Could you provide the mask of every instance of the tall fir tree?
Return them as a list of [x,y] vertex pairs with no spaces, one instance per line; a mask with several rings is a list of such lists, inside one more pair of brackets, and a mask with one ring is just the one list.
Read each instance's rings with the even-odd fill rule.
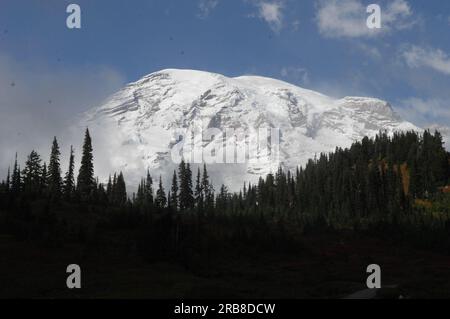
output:
[[178,189],[178,185],[177,174],[175,170],[173,173],[171,189],[170,195],[171,193],[169,204],[170,208],[177,212],[179,204],[178,197],[179,199]]
[[116,204],[117,202],[117,182],[117,175],[118,174],[114,173],[111,186],[111,190],[110,194],[109,201],[111,204]]
[[91,197],[96,186],[94,176],[93,153],[92,143],[89,131],[90,130],[86,129],[83,147],[82,153],[81,164],[77,180],[77,191],[82,201],[88,201]]
[[220,189],[220,190],[220,191],[217,197],[216,203],[217,207],[218,210],[223,213],[226,211],[227,207],[227,202],[229,198],[229,194],[228,189],[223,183]]
[[9,193],[11,185],[11,180],[10,167],[8,167],[8,170],[7,177],[5,185],[6,191],[7,192]]
[[51,150],[50,160],[48,168],[48,192],[51,197],[55,199],[60,199],[62,192],[62,181],[60,163],[60,151],[58,143],[56,137],[54,138]]
[[149,206],[153,205],[153,200],[154,202],[153,195],[153,181],[151,176],[149,170],[147,170],[147,174],[144,186],[144,197],[146,205],[150,205]]
[[179,207],[181,211],[186,210],[193,208],[194,204],[194,200],[192,186],[192,174],[189,163],[185,163],[184,158],[179,165],[179,177],[180,181],[179,192]]
[[46,162],[44,162],[43,169],[42,168],[41,182],[40,186],[41,192],[47,196],[49,195],[48,189],[49,185],[49,175]]
[[22,173],[23,175],[23,184],[24,192],[28,195],[35,196],[41,194],[42,188],[43,169],[41,164],[42,160],[37,152],[33,150],[29,155],[25,164],[25,167]]
[[206,164],[203,165],[203,170],[201,186],[202,188],[204,199],[204,207],[207,212],[211,212],[214,207],[214,189],[209,180]]
[[187,189],[186,182],[186,164],[184,160],[183,158],[179,165],[178,169],[179,185],[179,207],[180,211],[182,211],[186,209],[186,187]]
[[193,176],[191,168],[190,163],[187,163],[186,166],[186,182],[187,188],[186,186],[186,191],[187,199],[186,197],[187,208],[191,209],[194,208],[195,204],[195,201],[193,191],[193,180],[192,176]]
[[127,200],[127,196],[125,180],[122,172],[120,172],[117,178],[117,180],[115,188],[115,203],[119,205],[123,205],[126,204]]
[[112,197],[113,187],[111,175],[109,175],[109,177],[106,190],[106,195],[108,203],[111,203],[112,201]]
[[139,184],[137,192],[134,197],[133,201],[136,205],[141,206],[144,202],[144,194],[145,184],[145,180],[142,178]]
[[74,168],[74,153],[73,146],[71,146],[70,149],[69,165],[68,170],[66,173],[64,181],[64,186],[63,190],[64,196],[66,200],[72,200],[74,197],[75,189]]
[[159,186],[156,195],[155,203],[156,207],[161,208],[165,208],[167,204],[167,200],[165,192],[163,187],[161,175],[160,177],[159,182]]
[[194,196],[195,200],[195,206],[197,209],[199,213],[203,213],[204,205],[204,194],[200,170],[200,169],[198,166],[197,174],[195,190]]
[[21,171],[19,165],[18,167],[17,154],[16,152],[14,165],[12,178],[11,183],[11,192],[14,194],[18,194],[21,190]]

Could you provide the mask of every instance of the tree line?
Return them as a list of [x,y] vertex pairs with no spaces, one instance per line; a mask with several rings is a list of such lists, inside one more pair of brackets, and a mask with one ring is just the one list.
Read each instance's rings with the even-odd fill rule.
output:
[[34,150],[28,155],[23,170],[19,165],[16,157],[12,171],[8,169],[7,178],[0,183],[0,190],[3,196],[8,195],[12,198],[19,197],[30,201],[40,198],[46,198],[55,202],[61,201],[106,204],[120,206],[127,205],[144,206],[156,208],[170,208],[176,211],[183,211],[197,209],[201,212],[214,207],[214,188],[210,182],[206,166],[204,165],[202,174],[198,167],[196,184],[194,189],[191,166],[183,160],[180,164],[178,170],[173,172],[172,185],[167,195],[160,176],[156,191],[153,190],[153,179],[148,170],[146,177],[142,179],[138,187],[138,191],[130,196],[127,193],[125,178],[122,172],[111,174],[106,184],[100,183],[94,174],[94,162],[92,142],[88,128],[84,137],[80,167],[76,180],[75,179],[75,159],[73,146],[71,146],[68,169],[63,178],[61,171],[60,158],[61,154],[59,144],[55,136],[51,148],[49,164],[43,161],[40,155]]
[[[170,187],[165,189],[160,176],[156,183],[148,170],[139,183],[136,193],[127,194],[125,178],[122,172],[114,173],[104,185],[95,177],[92,141],[88,128],[85,133],[79,172],[76,177],[74,149],[70,149],[69,165],[65,174],[61,173],[60,150],[56,136],[53,141],[48,166],[35,150],[29,154],[22,170],[17,159],[0,186],[0,223],[12,225],[21,234],[29,234],[33,230],[50,237],[86,237],[89,232],[94,238],[102,227],[110,229],[131,229],[134,233],[133,240],[141,246],[154,249],[165,247],[167,251],[179,251],[187,245],[204,248],[205,242],[251,242],[259,244],[275,242],[285,246],[305,232],[312,230],[354,231],[383,230],[406,231],[424,238],[424,230],[432,240],[449,242],[450,214],[449,195],[441,194],[440,188],[450,183],[450,158],[439,132],[399,132],[391,135],[381,131],[375,138],[365,138],[346,149],[338,148],[332,153],[319,155],[294,172],[281,170],[260,178],[256,184],[244,184],[240,191],[231,193],[224,184],[216,191],[211,183],[206,165],[198,167],[195,176],[191,165],[183,160],[173,173]],[[89,210],[91,216],[82,213]]]

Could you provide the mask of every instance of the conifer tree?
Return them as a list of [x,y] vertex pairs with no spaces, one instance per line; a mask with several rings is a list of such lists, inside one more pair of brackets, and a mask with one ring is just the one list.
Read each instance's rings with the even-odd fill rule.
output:
[[69,200],[73,199],[75,190],[74,168],[74,153],[73,146],[71,146],[70,150],[69,165],[68,170],[66,173],[64,181],[64,187],[63,191],[65,199]]
[[126,186],[123,174],[124,173],[120,172],[117,178],[116,187],[115,185],[116,195],[116,204],[121,205],[122,205],[126,204],[127,200]]
[[179,210],[178,209],[179,204],[178,201],[179,196],[178,193],[178,187],[177,174],[175,170],[173,173],[173,175],[171,189],[171,194],[169,204],[170,208],[171,208],[175,211]]
[[0,208],[3,204],[3,201],[6,197],[6,195],[8,192],[6,188],[6,181],[4,180],[3,179],[0,183]]
[[133,193],[133,203],[137,205],[142,205],[144,202],[144,194],[145,184],[145,180],[142,178],[139,184],[138,189],[136,194]]
[[10,167],[8,167],[7,180],[6,178],[5,186],[6,192],[9,192],[10,190],[11,179],[10,174]]
[[108,202],[108,200],[105,188],[103,184],[101,183],[98,184],[97,193],[97,199],[98,203],[105,204],[109,203]]
[[55,136],[52,145],[49,165],[48,170],[48,192],[52,198],[59,199],[61,195],[62,191],[62,181],[60,165],[60,152],[58,142]]
[[46,162],[44,162],[40,183],[40,188],[41,192],[47,196],[49,194],[48,190],[49,182],[49,175]]
[[179,197],[179,205],[180,211],[182,211],[186,209],[186,181],[185,183],[186,177],[186,165],[184,160],[183,158],[180,164],[179,165],[178,172],[180,187],[179,185],[180,190]]
[[109,177],[106,191],[106,195],[108,203],[112,203],[113,186],[111,176],[110,174]]
[[118,174],[114,173],[112,182],[111,191],[111,196],[109,200],[110,203],[112,204],[116,204],[117,202],[118,195],[117,194],[117,175]]
[[190,169],[190,165],[185,163],[183,158],[180,164],[179,169],[180,186],[179,195],[179,206],[181,211],[193,208],[194,204],[194,201],[192,187],[192,173]]
[[17,154],[16,152],[14,165],[12,178],[11,185],[11,191],[13,194],[17,194],[20,192],[21,188],[21,173],[20,168],[18,165],[17,158]]
[[169,191],[167,195],[167,202],[169,209],[170,207],[170,203],[172,202],[171,197],[171,192]]
[[219,194],[218,194],[216,202],[217,208],[219,211],[220,212],[224,213],[227,207],[227,202],[229,198],[228,188],[223,184],[222,183],[220,190]]
[[82,154],[81,164],[77,180],[77,191],[83,201],[87,201],[90,199],[95,188],[94,172],[93,159],[93,151],[91,137],[88,129],[86,129],[83,147]]
[[201,185],[204,196],[204,206],[207,211],[211,211],[214,207],[214,189],[209,180],[206,164],[204,164],[203,169],[202,180]]
[[23,171],[23,177],[24,191],[29,195],[39,195],[41,192],[42,179],[42,175],[43,171],[41,163],[41,159],[38,153],[33,150],[29,155],[25,164],[25,167]]
[[146,179],[144,185],[144,194],[146,205],[153,205],[153,200],[154,202],[153,195],[153,181],[151,176],[149,170],[147,170],[147,174]]
[[195,198],[195,206],[197,209],[199,213],[203,213],[204,203],[204,194],[203,190],[201,177],[200,168],[198,168],[196,181],[195,192],[194,194]]
[[155,201],[156,207],[161,208],[162,208],[166,207],[167,201],[166,195],[163,187],[161,175],[159,181],[159,186],[156,195],[156,199]]
[[192,171],[189,163],[187,163],[186,166],[186,173],[187,189],[187,193],[186,191],[187,197],[187,208],[194,208],[195,204],[195,201],[193,191],[193,184]]

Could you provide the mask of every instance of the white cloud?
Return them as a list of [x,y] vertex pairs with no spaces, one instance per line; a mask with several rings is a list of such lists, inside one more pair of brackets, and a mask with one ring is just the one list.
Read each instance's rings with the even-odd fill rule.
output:
[[[51,141],[54,135],[58,136],[63,154],[66,158],[70,144],[74,144],[78,151],[79,142],[69,137],[67,128],[74,123],[80,113],[101,103],[102,100],[124,85],[125,80],[121,74],[112,68],[99,66],[89,66],[64,69],[51,67],[43,63],[36,63],[29,65],[5,55],[0,52],[0,137],[0,180],[5,174],[5,170],[13,163],[15,151],[19,152],[19,160],[23,161],[26,155],[33,149],[37,150],[47,161]],[[81,141],[83,132],[78,132]]]
[[295,84],[302,85],[307,85],[310,83],[308,71],[305,69],[301,67],[283,67],[280,72],[282,78]]
[[406,63],[410,68],[414,68],[427,67],[444,74],[450,75],[450,56],[441,50],[432,48],[423,48],[413,45],[406,48],[404,52],[401,53],[402,57],[404,58]]
[[426,99],[414,97],[410,97],[410,98],[402,100],[398,109],[399,113],[406,119],[418,125],[423,126],[427,126],[428,123],[437,123],[446,124],[450,123],[450,102],[445,99],[440,99],[436,98]]
[[210,14],[217,6],[219,4],[219,0],[200,0],[198,4],[198,6],[199,12],[198,17],[204,19],[202,18],[207,18]]
[[316,22],[320,32],[323,36],[335,38],[350,38],[369,37],[396,30],[406,29],[412,27],[417,21],[412,19],[413,14],[410,6],[406,0],[395,0],[391,1],[384,7],[382,7],[381,15],[382,29],[369,29],[366,24],[368,14],[366,11],[367,8],[361,0],[317,0]]
[[402,29],[406,29],[412,27],[417,21],[409,19],[413,13],[411,8],[407,1],[403,0],[395,0],[390,2],[386,10],[383,11],[382,16],[382,23],[390,27],[401,30]]
[[372,46],[362,43],[360,43],[355,47],[364,53],[366,55],[374,59],[378,60],[382,58],[382,54],[380,50],[376,46]]
[[284,7],[284,2],[277,0],[253,0],[252,3],[257,7],[257,13],[250,16],[251,17],[257,17],[265,21],[270,27],[274,32],[280,32],[283,27],[284,17],[283,11]]
[[443,125],[432,123],[433,124],[428,124],[423,127],[431,130],[429,131],[434,132],[436,130],[440,132],[443,138],[444,144],[448,151],[449,150],[450,152],[450,126]]

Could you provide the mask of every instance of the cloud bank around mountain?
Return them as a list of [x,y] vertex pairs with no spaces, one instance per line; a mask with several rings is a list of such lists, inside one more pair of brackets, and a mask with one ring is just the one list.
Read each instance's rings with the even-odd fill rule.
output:
[[[66,129],[80,113],[98,104],[109,95],[121,87],[125,82],[121,74],[112,68],[99,66],[87,66],[83,68],[50,67],[44,63],[33,63],[33,66],[27,66],[4,54],[0,54],[0,150],[0,179],[4,176],[9,165],[13,164],[15,152],[18,152],[20,162],[24,161],[27,154],[35,147],[47,162],[52,138],[56,136],[60,137],[63,156],[68,152],[70,145],[74,141],[64,140]],[[84,133],[80,132],[80,143]]]

